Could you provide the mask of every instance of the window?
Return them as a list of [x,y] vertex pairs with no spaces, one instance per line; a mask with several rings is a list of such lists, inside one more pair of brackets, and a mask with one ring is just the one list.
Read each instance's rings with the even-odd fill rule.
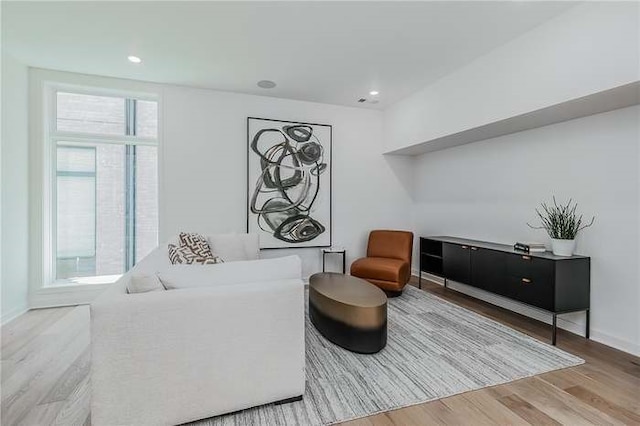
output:
[[116,279],[157,246],[158,225],[157,152],[158,118],[158,105],[156,101],[63,91],[56,91],[54,115],[50,134],[55,175],[52,186],[53,201],[52,212],[56,217],[52,221],[54,253],[52,277],[54,282],[77,283],[110,282]]

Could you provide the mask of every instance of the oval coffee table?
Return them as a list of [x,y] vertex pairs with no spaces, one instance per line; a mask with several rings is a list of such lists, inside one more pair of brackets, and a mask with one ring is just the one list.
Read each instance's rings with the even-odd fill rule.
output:
[[309,280],[309,313],[311,321],[319,332],[330,341],[348,350],[359,353],[376,353],[385,347],[387,339],[387,298],[384,292],[377,287],[364,280],[352,276],[335,273],[318,273],[311,276]]

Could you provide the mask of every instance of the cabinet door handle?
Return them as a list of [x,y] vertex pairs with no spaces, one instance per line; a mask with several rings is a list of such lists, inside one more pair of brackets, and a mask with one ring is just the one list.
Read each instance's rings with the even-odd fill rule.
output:
[[531,280],[527,278],[522,278],[522,283],[526,284],[530,284],[531,282]]
[[523,255],[522,258],[524,260],[531,260],[531,258],[532,257],[528,256]]
[[464,245],[462,245],[461,248],[464,249],[468,249],[468,246]]
[[479,250],[478,249],[477,247],[473,247],[472,245],[471,250],[477,251],[475,250]]

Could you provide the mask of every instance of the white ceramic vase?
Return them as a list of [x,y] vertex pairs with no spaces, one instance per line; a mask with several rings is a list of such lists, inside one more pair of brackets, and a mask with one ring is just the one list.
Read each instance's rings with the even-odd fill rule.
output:
[[552,238],[552,250],[554,255],[561,256],[572,256],[574,252],[576,245],[576,240],[574,239],[570,240],[566,239],[556,239]]

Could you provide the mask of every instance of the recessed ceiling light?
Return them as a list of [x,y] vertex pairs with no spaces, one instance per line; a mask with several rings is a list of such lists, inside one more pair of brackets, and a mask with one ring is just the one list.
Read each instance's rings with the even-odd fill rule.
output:
[[257,83],[258,88],[259,87],[265,89],[271,89],[276,87],[276,83],[272,81],[268,80],[262,80]]
[[133,63],[137,63],[136,64],[143,62],[142,61],[139,57],[131,55],[129,57],[128,55],[128,60]]
[[379,92],[374,90],[375,91],[371,91],[368,93],[372,96],[375,96],[379,94]]

